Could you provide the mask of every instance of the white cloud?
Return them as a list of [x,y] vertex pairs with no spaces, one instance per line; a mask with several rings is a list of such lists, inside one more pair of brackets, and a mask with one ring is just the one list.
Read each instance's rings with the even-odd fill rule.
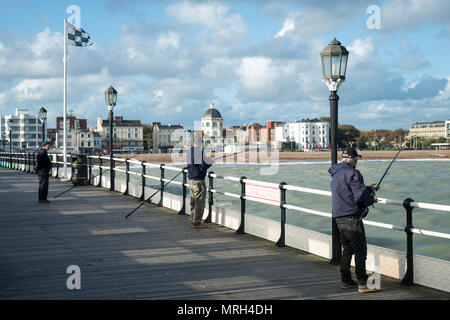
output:
[[173,49],[177,50],[179,47],[179,36],[177,33],[173,32],[166,32],[168,33],[163,33],[158,39],[156,45],[160,48],[164,50],[169,49]]
[[384,5],[381,12],[382,28],[392,29],[393,28],[404,28],[411,29],[419,27],[426,23],[439,23],[445,26],[450,26],[450,2],[446,0],[391,0]]
[[299,15],[297,14],[290,14],[285,20],[282,28],[275,36],[275,38],[279,38],[285,36],[286,33],[295,29],[295,18]]
[[196,46],[199,53],[208,55],[211,54],[216,55],[220,53],[224,54],[229,53],[231,49],[238,45],[240,41],[247,31],[244,20],[241,15],[233,12],[226,6],[216,3],[205,2],[203,3],[197,3],[186,1],[167,6],[167,14],[175,18],[182,23],[191,24],[196,24],[204,26],[208,30],[203,30],[197,35]]

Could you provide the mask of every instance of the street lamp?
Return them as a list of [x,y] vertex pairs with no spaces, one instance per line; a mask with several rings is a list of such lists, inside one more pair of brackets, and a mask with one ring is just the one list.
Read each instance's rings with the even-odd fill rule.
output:
[[337,163],[337,138],[338,116],[338,102],[339,98],[337,92],[340,86],[345,80],[346,71],[349,51],[337,40],[335,39],[330,42],[328,46],[324,48],[320,54],[322,66],[323,80],[328,86],[330,93],[329,102],[330,100],[331,135],[332,155],[332,164]]
[[114,182],[113,159],[113,108],[115,107],[117,100],[117,92],[111,85],[105,92],[105,96],[106,106],[107,106],[109,110],[110,128],[110,137],[109,141],[110,151],[110,191],[114,191]]
[[44,143],[45,139],[45,124],[47,117],[47,110],[45,108],[41,107],[41,108],[38,112],[38,117],[42,122],[42,143]]
[[[335,38],[320,52],[322,68],[323,80],[328,86],[330,93],[329,99],[330,103],[331,137],[331,143],[332,147],[331,156],[331,160],[333,165],[337,163],[337,140],[338,118],[338,104],[339,96],[336,94],[340,86],[345,80],[349,51]],[[332,218],[332,257],[330,263],[333,264],[339,264],[341,257],[341,244],[339,238],[339,231],[337,227],[336,221]]]

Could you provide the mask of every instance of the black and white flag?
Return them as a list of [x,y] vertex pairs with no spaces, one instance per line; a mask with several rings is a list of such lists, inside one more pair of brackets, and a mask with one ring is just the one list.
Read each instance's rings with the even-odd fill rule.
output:
[[90,35],[81,28],[75,26],[67,22],[68,45],[76,46],[80,47],[84,47],[93,45],[93,43],[91,40]]

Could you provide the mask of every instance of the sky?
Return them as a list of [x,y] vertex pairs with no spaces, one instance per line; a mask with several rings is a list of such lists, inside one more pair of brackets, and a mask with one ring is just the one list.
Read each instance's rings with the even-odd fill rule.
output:
[[107,117],[108,110],[105,106],[104,91],[112,84],[119,93],[114,113],[126,119],[177,124],[182,122],[186,128],[192,129],[195,121],[199,121],[213,99],[224,120],[224,126],[258,123],[265,124],[269,121],[294,121],[299,119],[329,116],[329,90],[322,80],[320,52],[335,37],[350,51],[346,80],[339,89],[339,124],[352,124],[359,129],[409,129],[414,122],[450,120],[450,0],[356,0],[214,1],[102,0],[92,1],[0,0],[0,115],[13,114],[16,108],[28,108],[32,115],[43,106],[48,110],[48,127],[56,127],[56,117],[63,115],[63,37],[64,19],[73,19],[72,5],[79,7],[81,27],[90,34],[94,45],[86,48],[69,47],[68,78],[68,107],[77,118],[85,118],[94,125],[98,116]]

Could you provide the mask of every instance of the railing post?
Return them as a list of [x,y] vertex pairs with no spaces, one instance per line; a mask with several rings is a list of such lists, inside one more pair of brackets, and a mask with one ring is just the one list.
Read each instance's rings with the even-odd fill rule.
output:
[[29,174],[32,170],[31,169],[31,156],[29,152],[27,154],[27,163],[28,167],[27,171]]
[[160,178],[160,200],[157,206],[160,207],[164,206],[163,205],[163,201],[164,187],[164,182],[163,180],[165,175],[164,172],[164,168],[162,168],[166,165],[162,164],[160,166],[161,177]]
[[245,190],[245,184],[244,180],[248,179],[244,176],[243,175],[240,179],[241,191],[240,197],[241,205],[241,220],[240,225],[236,232],[238,234],[244,234],[245,232],[245,213],[246,209]]
[[114,191],[115,189],[115,160],[114,160],[111,155],[110,160],[110,191]]
[[281,228],[280,237],[276,244],[277,247],[284,247],[285,245],[285,234],[286,214],[286,208],[283,207],[286,203],[286,191],[283,187],[287,184],[285,182],[281,182],[279,186],[280,190],[280,212],[281,210],[280,224]]
[[415,201],[410,198],[404,199],[403,205],[406,210],[406,223],[405,230],[407,237],[406,265],[406,272],[403,278],[400,283],[403,285],[410,285],[414,284],[414,274],[413,251],[413,234],[411,230],[413,229],[412,214],[413,208],[410,204]]
[[125,162],[126,166],[126,188],[124,192],[123,191],[123,195],[128,195],[129,193],[129,158],[126,158]]
[[55,155],[56,163],[56,178],[60,177],[58,176],[59,174],[59,167],[58,158],[58,154]]
[[208,215],[206,219],[205,218],[204,223],[211,223],[212,221],[212,206],[214,205],[213,192],[210,190],[214,189],[214,181],[212,176],[211,175],[215,173],[211,171],[211,172],[208,173]]
[[178,215],[182,215],[186,214],[186,206],[187,188],[186,186],[187,182],[187,171],[186,173],[184,167],[183,170],[182,168],[183,172],[182,174],[183,176],[182,183],[182,192],[183,196],[182,203],[182,207],[180,211],[179,210]]
[[89,178],[88,180],[88,184],[91,185],[93,184],[91,180],[92,178],[92,172],[93,160],[92,155],[89,155],[88,157],[89,161],[88,163],[89,169],[88,174]]
[[103,160],[100,155],[99,160],[99,181],[96,186],[97,187],[101,187],[102,175],[103,171],[102,168]]
[[145,201],[145,190],[146,178],[143,176],[146,175],[146,166],[144,165],[145,161],[142,161],[141,164],[142,168],[141,181],[141,187],[142,185],[141,191],[141,195],[139,199],[141,201]]

